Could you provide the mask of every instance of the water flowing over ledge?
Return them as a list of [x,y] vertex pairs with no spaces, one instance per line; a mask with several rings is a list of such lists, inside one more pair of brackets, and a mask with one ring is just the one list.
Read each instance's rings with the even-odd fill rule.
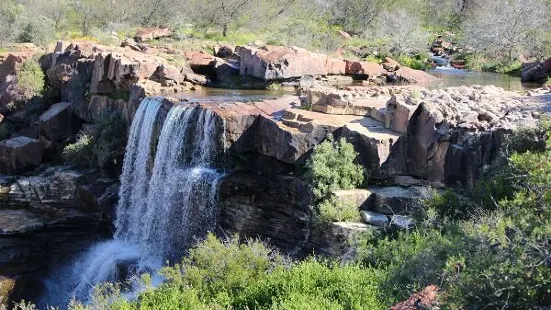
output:
[[[158,135],[158,129],[162,98],[147,98],[142,101],[131,126],[124,162],[115,225],[115,234],[113,239],[96,245],[61,271],[55,273],[64,280],[52,280],[44,303],[63,305],[71,298],[87,301],[95,285],[110,281],[122,281],[132,275],[146,272],[153,273],[161,267],[165,261],[179,260],[194,240],[203,236],[209,231],[216,228],[216,206],[219,180],[224,175],[216,169],[216,159],[225,151],[219,146],[220,137],[216,127],[218,122],[213,112],[196,105],[175,105],[169,112]],[[154,277],[154,281],[161,281],[160,277]],[[69,297],[66,292],[71,292]]]

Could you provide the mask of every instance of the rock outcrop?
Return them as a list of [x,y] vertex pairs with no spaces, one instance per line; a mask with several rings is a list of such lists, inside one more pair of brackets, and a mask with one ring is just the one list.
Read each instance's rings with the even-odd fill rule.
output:
[[521,74],[521,78],[523,82],[534,82],[538,83],[545,82],[551,73],[551,58],[550,58],[542,62],[527,62],[522,64]]
[[0,177],[0,276],[19,276],[27,274],[39,274],[60,263],[71,255],[83,250],[94,240],[98,238],[98,232],[102,231],[108,235],[113,217],[114,205],[117,200],[118,187],[116,180],[101,178],[95,171],[79,172],[67,167],[51,167],[35,177]]
[[255,77],[266,81],[273,80],[280,80],[294,78],[299,78],[305,75],[325,75],[329,74],[327,66],[328,62],[328,56],[320,54],[313,53],[301,48],[293,47],[271,46],[266,46],[262,48],[248,47],[239,47],[238,51],[241,57],[240,71],[241,75],[246,75]]
[[[187,81],[189,76],[194,79],[194,72],[186,65],[174,65],[164,58],[147,54],[130,48],[119,48],[107,47],[84,42],[70,45],[63,51],[51,53],[42,58],[41,64],[46,73],[49,84],[61,91],[61,101],[72,103],[75,115],[80,119],[89,123],[94,123],[104,114],[116,114],[128,117],[129,111],[136,110],[130,98],[134,94],[141,93],[140,99],[147,95],[153,95],[188,90],[193,86]],[[143,91],[137,93],[136,86],[142,87]]]
[[356,235],[372,228],[365,224],[359,223],[333,223],[326,226],[314,224],[313,196],[309,185],[296,177],[286,176],[262,176],[255,173],[242,171],[230,174],[224,177],[220,184],[219,202],[220,214],[220,227],[226,232],[235,233],[245,237],[254,237],[266,240],[283,251],[297,257],[304,257],[310,255],[314,252],[319,255],[338,256],[345,254],[349,247],[351,242]]
[[364,61],[352,61],[334,58],[326,55],[307,51],[298,47],[266,46],[258,48],[249,46],[235,48],[240,57],[240,71],[241,75],[256,77],[264,81],[297,79],[304,76],[348,75],[375,83],[386,83],[386,81],[400,83],[432,83],[439,79],[425,72],[399,66],[394,60],[390,59],[383,65]]
[[134,38],[138,43],[153,40],[172,36],[173,32],[170,28],[159,28],[153,27],[155,28],[142,28],[138,29]]
[[75,116],[72,109],[72,104],[69,102],[61,102],[53,105],[45,112],[40,116],[39,121],[40,134],[44,136],[51,141],[60,142],[74,135],[78,130],[78,121]]
[[44,145],[41,141],[23,136],[6,140],[0,142],[0,173],[9,174],[14,174],[22,172],[27,169],[37,167],[41,162],[44,151]]

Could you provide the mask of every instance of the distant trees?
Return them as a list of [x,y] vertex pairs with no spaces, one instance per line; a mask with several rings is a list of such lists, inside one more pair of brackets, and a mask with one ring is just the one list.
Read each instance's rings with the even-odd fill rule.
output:
[[383,40],[385,47],[389,49],[393,54],[398,54],[424,51],[428,45],[430,36],[428,32],[423,29],[422,24],[421,16],[405,9],[399,9],[394,11],[385,10],[379,13],[378,18],[374,21],[370,34],[374,37]]
[[215,1],[193,0],[189,3],[193,13],[191,17],[195,22],[207,26],[216,26],[221,28],[223,36],[226,37],[231,26],[235,26],[236,27],[246,19],[249,7],[253,2],[253,0],[223,0]]
[[464,41],[475,50],[490,56],[505,56],[511,59],[519,54],[543,48],[544,38],[549,26],[548,5],[547,0],[502,0],[486,1],[478,0],[469,2],[468,10],[461,26],[464,36]]
[[[451,31],[476,53],[492,57],[514,58],[520,54],[542,57],[551,53],[551,32],[549,28],[551,12],[551,0],[315,0],[220,0],[216,1],[194,0],[0,0],[0,42],[11,41],[45,43],[56,37],[94,36],[102,42],[107,39],[120,40],[110,34],[114,31],[126,35],[141,26],[166,26],[175,28],[178,38],[218,33],[226,39],[238,30],[243,32],[242,41],[252,38],[274,44],[296,45],[324,52],[332,52],[346,44],[394,54],[410,54],[425,50],[430,42],[430,35]],[[351,33],[355,38],[346,42],[339,33],[339,29]]]

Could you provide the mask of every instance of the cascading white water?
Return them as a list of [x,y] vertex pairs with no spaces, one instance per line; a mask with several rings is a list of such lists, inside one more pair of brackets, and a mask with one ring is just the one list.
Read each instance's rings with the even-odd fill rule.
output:
[[215,228],[216,205],[218,181],[222,175],[214,167],[219,150],[219,140],[215,114],[211,111],[198,106],[178,105],[173,107],[164,122],[158,141],[154,133],[162,100],[155,98],[146,98],[141,104],[132,123],[124,161],[119,198],[116,215],[114,239],[95,246],[78,260],[70,269],[69,277],[75,280],[71,297],[81,300],[87,300],[93,287],[101,282],[120,280],[116,276],[130,272],[154,272],[168,259],[180,259],[195,237],[203,237],[206,232]]
[[217,181],[221,176],[212,166],[218,148],[217,143],[215,117],[211,110],[181,105],[173,108],[167,117],[160,136],[147,196],[143,203],[129,205],[125,212],[141,216],[131,221],[124,221],[121,226],[117,226],[117,236],[129,242],[147,245],[148,252],[160,254],[166,258],[177,258],[197,233],[197,228],[203,231],[214,228]]

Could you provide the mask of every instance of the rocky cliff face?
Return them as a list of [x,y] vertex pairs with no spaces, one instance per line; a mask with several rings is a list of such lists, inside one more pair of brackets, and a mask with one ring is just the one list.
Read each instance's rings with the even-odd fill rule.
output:
[[236,165],[233,170],[245,166],[247,170],[226,176],[220,186],[221,227],[227,231],[270,239],[278,247],[295,254],[314,250],[320,253],[336,253],[343,236],[369,227],[334,226],[320,235],[312,220],[313,200],[308,186],[300,181],[301,168],[313,147],[325,139],[329,133],[344,137],[355,145],[360,161],[371,173],[372,178],[382,180],[395,187],[369,188],[357,206],[366,211],[366,221],[384,220],[385,225],[407,222],[407,218],[394,217],[395,213],[406,215],[425,192],[421,186],[428,185],[438,188],[452,186],[469,190],[478,177],[479,170],[496,156],[505,136],[524,126],[534,126],[541,116],[541,109],[545,104],[545,96],[528,97],[493,87],[464,87],[435,90],[412,88],[379,89],[351,88],[342,91],[311,88],[303,98],[291,96],[272,101],[250,104],[240,103],[204,104],[204,108],[211,109],[223,119],[226,140],[225,144]]
[[95,171],[77,171],[68,167],[59,166],[46,169],[38,175],[29,177],[0,177],[0,274],[14,281],[12,298],[17,299],[24,297],[37,297],[29,293],[40,294],[39,277],[51,268],[58,267],[77,253],[86,249],[103,235],[108,235],[111,230],[114,206],[117,200],[118,186],[116,180],[103,178]]

